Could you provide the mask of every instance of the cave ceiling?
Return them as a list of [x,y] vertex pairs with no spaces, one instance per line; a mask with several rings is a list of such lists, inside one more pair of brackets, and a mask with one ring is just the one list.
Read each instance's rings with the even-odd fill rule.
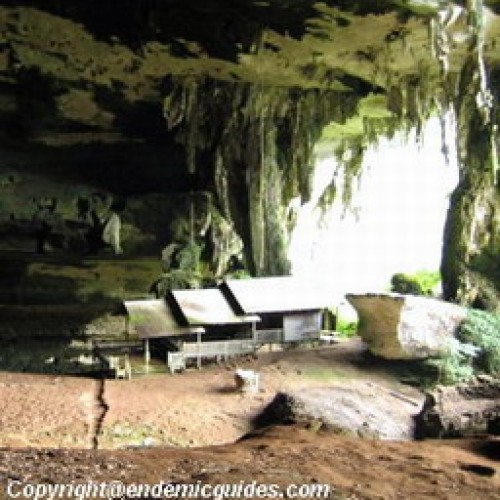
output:
[[[471,304],[480,296],[487,307],[498,302],[495,294],[481,295],[486,280],[497,291],[499,243],[498,148],[500,69],[500,0],[204,0],[3,0],[0,4],[0,189],[0,218],[11,221],[21,216],[29,218],[29,201],[47,195],[48,178],[66,187],[69,208],[81,194],[76,184],[122,196],[209,191],[216,207],[242,238],[249,268],[256,274],[286,274],[289,270],[286,254],[289,234],[294,225],[288,210],[293,199],[308,200],[314,168],[315,146],[336,154],[348,180],[360,172],[364,149],[379,136],[420,127],[429,116],[454,111],[457,136],[456,144],[461,181],[452,197],[444,236],[442,273],[447,297]],[[334,179],[322,198],[331,202],[337,194]]]
[[[469,48],[470,35],[466,10],[457,3],[428,0],[326,1],[296,0],[292,1],[218,0],[200,2],[195,0],[121,0],[36,2],[38,1],[3,1],[0,10],[0,110],[5,129],[14,114],[24,114],[26,121],[33,120],[31,106],[41,113],[47,108],[42,127],[32,126],[30,140],[50,145],[91,142],[108,143],[156,138],[164,133],[164,122],[161,113],[161,100],[170,77],[200,77],[226,81],[302,89],[326,89],[369,97],[359,113],[382,118],[391,112],[384,97],[391,88],[406,85],[413,80],[426,80],[428,87],[437,86],[441,69],[433,45],[431,22],[446,5],[447,55],[448,72],[459,72]],[[496,67],[500,60],[500,1],[485,1],[484,57],[490,67]],[[19,136],[15,126],[11,135]],[[341,128],[331,133],[344,133]]]

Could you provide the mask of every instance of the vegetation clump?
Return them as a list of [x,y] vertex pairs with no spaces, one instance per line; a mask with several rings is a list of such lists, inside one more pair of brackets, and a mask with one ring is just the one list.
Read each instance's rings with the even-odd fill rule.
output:
[[418,271],[414,274],[398,273],[394,274],[391,279],[391,291],[398,293],[422,296],[429,296],[433,295],[435,289],[440,282],[440,277],[439,272],[428,271],[422,270],[424,271]]
[[441,357],[423,362],[428,366],[436,368],[437,382],[443,384],[451,384],[472,379],[476,375],[481,373],[500,377],[500,315],[494,314],[479,310],[471,309],[459,328],[457,338],[451,341],[447,350]]
[[481,348],[479,355],[475,357],[474,362],[476,369],[487,373],[500,375],[500,315],[473,309],[469,311],[467,319],[461,324],[459,332],[459,340],[466,342]]
[[350,318],[339,316],[337,318],[337,323],[336,330],[340,337],[352,337],[356,335],[358,330],[358,321]]

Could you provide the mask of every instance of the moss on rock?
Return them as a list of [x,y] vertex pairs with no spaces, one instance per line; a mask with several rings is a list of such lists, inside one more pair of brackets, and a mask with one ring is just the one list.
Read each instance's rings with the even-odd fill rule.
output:
[[165,117],[184,147],[189,168],[214,186],[217,204],[223,216],[230,220],[245,243],[246,257],[253,274],[286,274],[290,271],[286,256],[288,233],[285,208],[293,197],[299,196],[304,202],[310,198],[313,148],[325,124],[333,120],[342,122],[353,113],[358,99],[355,95],[316,89],[299,91],[293,88],[233,83],[205,78],[197,79],[173,79],[171,90],[165,101]]

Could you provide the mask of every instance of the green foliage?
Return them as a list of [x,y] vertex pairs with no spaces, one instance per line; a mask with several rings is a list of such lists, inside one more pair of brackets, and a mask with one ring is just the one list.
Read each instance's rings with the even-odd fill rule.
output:
[[459,328],[457,339],[451,339],[447,350],[438,358],[424,361],[424,365],[435,369],[437,382],[443,384],[452,384],[469,380],[478,373],[485,373],[495,375],[500,375],[500,316],[483,311],[471,309]]
[[202,247],[194,242],[188,242],[176,251],[172,259],[172,263],[173,269],[169,269],[169,271],[162,274],[151,286],[150,291],[154,293],[157,297],[164,297],[170,290],[199,288],[202,282],[206,278],[201,273],[202,264],[201,259]]
[[436,271],[421,270],[413,274],[397,273],[392,276],[391,281],[391,291],[394,292],[405,294],[424,296],[432,295],[433,291],[440,281],[440,274]]
[[337,323],[336,330],[340,335],[342,337],[352,337],[357,334],[358,326],[358,322],[351,319],[347,319],[340,316],[337,319]]
[[500,315],[494,314],[479,310],[471,309],[466,319],[460,326],[458,338],[462,341],[470,343],[482,349],[475,360],[475,369],[493,374],[500,374]]
[[424,295],[422,288],[416,279],[408,275],[402,273],[398,273],[393,275],[391,279],[391,291],[398,293],[416,295]]
[[195,273],[199,271],[201,252],[202,252],[202,248],[194,242],[190,242],[182,247],[177,253],[176,260],[178,269],[183,271],[187,273],[191,272]]
[[324,309],[322,323],[322,328],[327,331],[334,331],[341,337],[351,337],[357,335],[359,321],[358,320],[358,316],[351,306],[347,306],[343,303],[339,303],[336,307]]
[[436,382],[446,385],[451,385],[460,382],[470,380],[474,375],[474,371],[472,365],[472,353],[463,352],[459,346],[459,342],[456,342],[454,347],[450,347],[450,349],[443,353],[442,357],[425,361],[424,363],[429,366],[435,368]]
[[154,293],[158,299],[165,296],[171,290],[192,289],[199,288],[200,284],[200,280],[199,276],[189,271],[178,270],[174,270],[168,273],[165,273],[152,284],[150,291]]
[[413,276],[417,281],[420,285],[424,291],[426,295],[431,295],[436,288],[441,282],[441,277],[439,271],[419,270]]

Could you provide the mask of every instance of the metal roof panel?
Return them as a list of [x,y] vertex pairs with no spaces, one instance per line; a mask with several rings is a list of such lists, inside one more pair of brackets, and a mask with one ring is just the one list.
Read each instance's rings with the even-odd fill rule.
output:
[[129,316],[130,321],[138,335],[141,339],[165,337],[170,336],[178,336],[187,334],[204,333],[204,328],[186,327],[179,326],[165,300],[160,299],[150,300],[125,301],[124,304]]
[[221,287],[231,294],[233,298],[245,314],[251,314],[304,311],[322,309],[329,306],[331,301],[324,291],[314,286],[310,281],[293,277],[263,277],[233,280],[225,280]]
[[232,308],[220,290],[216,288],[208,289],[182,290],[174,290],[170,292],[186,320],[189,325],[209,325],[238,324],[255,322],[261,320],[256,315],[238,315]]

